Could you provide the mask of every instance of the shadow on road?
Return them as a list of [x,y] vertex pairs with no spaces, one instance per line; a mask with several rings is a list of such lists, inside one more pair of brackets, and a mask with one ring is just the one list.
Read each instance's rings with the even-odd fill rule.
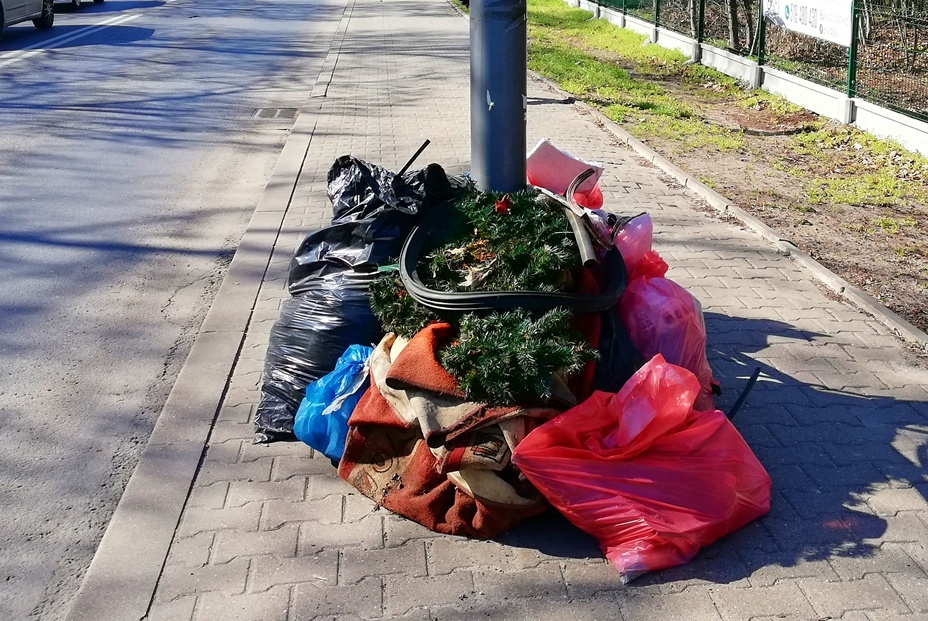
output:
[[15,28],[4,29],[3,37],[0,41],[0,53],[31,49],[41,49],[43,41],[55,46],[50,51],[93,45],[121,45],[145,40],[151,38],[154,33],[154,29],[119,25],[100,27],[99,31],[56,45],[57,40],[92,29],[94,25],[60,25],[48,30],[42,31],[31,28]]
[[142,9],[160,7],[166,3],[162,0],[135,0],[117,1],[109,0],[103,3],[98,4],[90,0],[83,0],[80,8],[75,8],[69,0],[64,2],[56,1],[55,6],[55,13],[69,13],[92,14],[121,12],[136,9]]

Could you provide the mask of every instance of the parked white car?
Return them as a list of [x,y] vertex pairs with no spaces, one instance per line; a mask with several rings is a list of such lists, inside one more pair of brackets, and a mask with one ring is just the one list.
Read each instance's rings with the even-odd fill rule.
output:
[[54,21],[54,0],[0,0],[0,34],[5,27],[31,19],[36,28],[41,29],[51,28]]

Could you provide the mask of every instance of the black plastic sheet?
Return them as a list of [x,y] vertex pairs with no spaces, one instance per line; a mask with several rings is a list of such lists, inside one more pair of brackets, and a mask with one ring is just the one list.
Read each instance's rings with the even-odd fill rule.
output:
[[598,349],[600,355],[594,375],[592,389],[607,392],[618,392],[635,372],[645,364],[645,360],[635,347],[626,329],[622,324],[616,312],[611,309],[601,313],[601,334]]

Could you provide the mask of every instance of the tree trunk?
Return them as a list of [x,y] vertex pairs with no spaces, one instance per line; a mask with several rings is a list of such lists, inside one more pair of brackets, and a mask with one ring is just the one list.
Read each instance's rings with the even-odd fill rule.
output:
[[745,49],[749,50],[753,50],[755,38],[755,20],[754,20],[751,0],[743,0],[743,5],[746,22],[747,38],[745,45]]
[[741,47],[740,42],[740,31],[738,17],[738,0],[727,0],[728,10],[729,41],[728,42],[730,49],[734,51],[740,51]]
[[692,38],[698,38],[698,3],[702,0],[689,0],[688,4],[689,22]]
[[859,3],[859,29],[858,33],[860,42],[865,44],[869,39],[873,24],[873,13],[872,0],[861,0]]

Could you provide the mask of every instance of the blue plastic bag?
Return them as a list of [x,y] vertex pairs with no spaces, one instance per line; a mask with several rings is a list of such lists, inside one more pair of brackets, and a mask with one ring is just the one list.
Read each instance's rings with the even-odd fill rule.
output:
[[348,420],[359,400],[369,386],[368,361],[374,350],[370,347],[351,344],[338,360],[333,371],[308,385],[305,396],[295,416],[293,431],[297,438],[335,462],[340,461],[344,451],[348,427]]

